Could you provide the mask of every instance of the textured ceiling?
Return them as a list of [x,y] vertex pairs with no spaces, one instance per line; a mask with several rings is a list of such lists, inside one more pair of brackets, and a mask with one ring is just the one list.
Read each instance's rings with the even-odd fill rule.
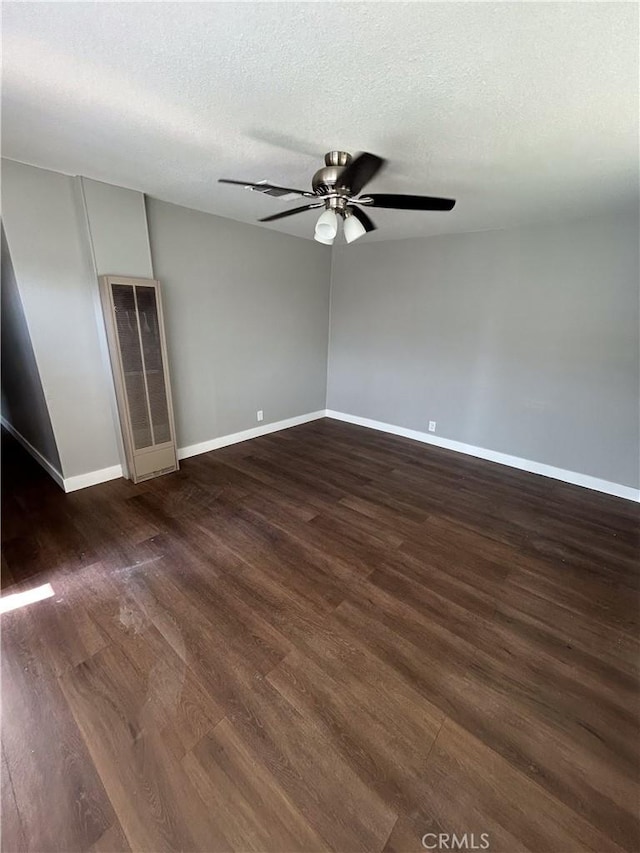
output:
[[[380,192],[412,192],[455,197],[459,202],[452,213],[375,212],[379,231],[363,239],[383,239],[493,228],[572,215],[631,199],[638,188],[638,6],[632,3],[152,3],[11,3],[3,7],[3,156],[136,189],[159,198],[247,222],[296,204],[217,184],[220,176],[306,187],[327,149],[368,150],[390,159],[388,167],[367,189]],[[312,236],[316,216],[312,212],[265,226],[300,236]]]

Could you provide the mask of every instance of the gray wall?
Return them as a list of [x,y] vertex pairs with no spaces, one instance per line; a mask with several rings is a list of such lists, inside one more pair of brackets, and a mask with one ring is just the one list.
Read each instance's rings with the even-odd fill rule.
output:
[[110,379],[101,356],[94,308],[95,272],[87,265],[86,228],[82,221],[77,196],[77,185],[72,177],[3,159],[2,168],[2,208],[4,225],[22,302],[59,452],[62,473],[65,478],[120,464],[120,460],[110,405]]
[[[337,247],[333,252],[328,408],[423,431],[429,419],[438,421],[437,435],[635,487],[639,478],[638,211],[531,228]],[[264,409],[265,424],[325,408],[331,251],[319,244],[150,199],[147,209],[155,276],[162,281],[179,447],[183,447],[256,426],[256,409]],[[31,338],[31,378],[37,363],[41,384],[38,407],[47,402],[55,445],[34,427],[14,425],[49,458],[57,447],[62,475],[68,477],[117,465],[120,460],[111,377],[101,337],[101,318],[96,309],[96,272],[152,275],[142,194],[3,160],[3,217],[18,293],[7,296],[9,317],[23,307],[22,339],[25,344],[27,327]]]
[[338,247],[334,252],[327,408],[426,432],[429,419],[436,421],[439,436],[635,487],[639,486],[639,323],[638,214],[626,211],[603,217],[528,228]]
[[139,192],[80,177],[85,202],[88,230],[97,275],[116,275],[147,278],[153,278],[153,274],[147,228],[144,195]]
[[147,198],[148,219],[155,274],[162,284],[178,443],[181,447],[257,426],[256,410],[263,409],[265,424],[325,408],[327,343],[331,252],[316,243]]
[[179,448],[257,426],[256,410],[263,409],[265,424],[325,408],[329,293],[331,253],[325,246],[152,200],[149,204],[155,271],[152,267],[144,197],[136,192],[3,160],[3,215],[18,286],[57,443],[62,474],[66,478],[114,466],[122,462],[113,389],[97,295],[97,275],[108,273],[160,278],[163,289]]
[[37,366],[5,236],[2,228],[1,245],[1,282],[0,326],[1,344],[0,351],[2,391],[2,416],[20,434],[60,473],[61,469],[59,455]]

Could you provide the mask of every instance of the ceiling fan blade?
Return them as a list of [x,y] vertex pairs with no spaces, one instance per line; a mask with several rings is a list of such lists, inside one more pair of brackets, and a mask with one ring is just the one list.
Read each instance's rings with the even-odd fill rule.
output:
[[365,204],[370,207],[412,210],[433,211],[450,211],[455,205],[455,200],[442,198],[411,195],[385,194],[371,194],[356,200]]
[[310,210],[316,208],[325,207],[323,202],[312,204],[310,204],[295,208],[282,212],[263,218],[257,221],[263,222],[267,222],[276,220]]
[[345,168],[337,182],[339,186],[349,189],[354,195],[358,194],[363,188],[378,172],[383,167],[386,162],[384,159],[370,153],[364,152],[358,156]]
[[236,185],[274,197],[279,197],[293,193],[305,197],[316,197],[313,192],[296,189],[265,183],[256,183],[244,181],[228,179],[218,179],[218,183]]
[[377,227],[364,211],[360,208],[353,206],[349,206],[352,215],[356,217],[360,222],[365,229],[366,232],[376,231]]

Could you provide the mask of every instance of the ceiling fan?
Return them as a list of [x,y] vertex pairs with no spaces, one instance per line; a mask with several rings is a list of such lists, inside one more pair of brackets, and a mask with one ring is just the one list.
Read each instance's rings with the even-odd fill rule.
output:
[[456,200],[424,196],[389,194],[376,194],[360,195],[366,184],[382,169],[386,161],[378,156],[364,152],[353,158],[348,152],[332,151],[325,155],[325,166],[316,172],[312,180],[312,191],[283,187],[264,182],[256,183],[227,179],[219,179],[220,183],[233,184],[274,197],[299,197],[313,199],[310,203],[262,218],[260,222],[269,222],[313,209],[324,208],[316,224],[314,239],[330,246],[337,235],[340,216],[344,221],[344,234],[346,241],[350,243],[367,233],[377,229],[363,208],[384,208],[431,211],[450,211],[454,206]]

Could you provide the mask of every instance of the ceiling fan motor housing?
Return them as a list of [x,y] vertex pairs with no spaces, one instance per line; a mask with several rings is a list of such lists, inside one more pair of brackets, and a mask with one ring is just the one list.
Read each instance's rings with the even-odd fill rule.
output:
[[314,192],[319,195],[335,191],[335,187],[337,182],[347,165],[351,162],[352,158],[349,153],[340,151],[330,151],[325,156],[325,166],[317,171],[314,175],[312,181],[312,187]]

